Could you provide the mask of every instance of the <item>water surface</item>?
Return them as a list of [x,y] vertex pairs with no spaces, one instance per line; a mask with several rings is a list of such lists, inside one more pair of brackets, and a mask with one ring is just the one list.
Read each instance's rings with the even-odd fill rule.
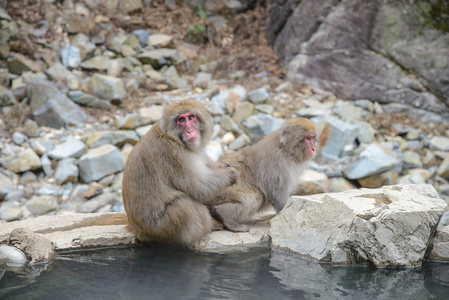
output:
[[437,263],[425,263],[422,267],[402,269],[379,269],[357,266],[333,267],[328,264],[320,264],[308,261],[263,247],[236,250],[230,253],[204,253],[158,245],[139,246],[141,247],[107,249],[59,254],[53,262],[19,269],[0,267],[0,299],[182,299],[414,299],[449,299],[449,264]]

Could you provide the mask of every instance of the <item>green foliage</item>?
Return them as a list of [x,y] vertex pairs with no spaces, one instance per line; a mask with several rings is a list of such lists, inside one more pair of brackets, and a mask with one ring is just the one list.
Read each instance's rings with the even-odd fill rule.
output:
[[189,42],[198,43],[199,43],[203,44],[207,42],[207,28],[205,24],[197,23],[196,24],[190,27],[187,32],[187,35]]
[[449,0],[424,0],[426,1],[421,1],[420,6],[423,16],[427,25],[435,29],[440,30],[445,32],[449,32]]
[[199,16],[201,20],[206,20],[207,18],[207,16],[204,10],[199,3],[198,5],[197,3],[197,10],[198,16]]

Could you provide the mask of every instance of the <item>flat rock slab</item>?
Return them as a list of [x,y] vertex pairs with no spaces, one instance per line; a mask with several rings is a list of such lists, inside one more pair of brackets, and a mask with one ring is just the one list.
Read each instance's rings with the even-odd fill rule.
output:
[[[1,224],[0,229],[0,244],[6,244],[12,231],[19,228],[24,228],[47,237],[54,245],[56,251],[76,250],[131,245],[138,245],[134,235],[127,230],[128,221],[125,213],[76,213],[78,214],[47,216],[43,216],[31,219]],[[227,248],[235,246],[256,245],[268,245],[269,237],[269,224],[266,222],[253,225],[249,232],[241,233],[235,233],[228,231],[217,231],[212,233],[208,236],[195,248],[200,251],[210,251]]]

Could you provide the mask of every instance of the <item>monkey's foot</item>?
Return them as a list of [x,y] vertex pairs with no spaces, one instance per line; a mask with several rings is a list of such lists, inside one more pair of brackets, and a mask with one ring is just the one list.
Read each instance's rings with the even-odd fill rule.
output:
[[236,223],[234,222],[225,222],[224,225],[228,230],[235,232],[247,232],[251,229],[250,228],[248,225]]
[[214,218],[212,218],[212,231],[217,231],[224,230],[224,227],[222,223],[218,221]]

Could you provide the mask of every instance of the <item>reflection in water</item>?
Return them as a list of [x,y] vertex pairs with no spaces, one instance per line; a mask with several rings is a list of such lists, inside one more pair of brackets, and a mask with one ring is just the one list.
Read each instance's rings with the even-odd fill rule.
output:
[[108,249],[61,254],[51,264],[17,269],[0,269],[0,299],[174,299],[421,299],[444,299],[449,292],[449,264],[430,263],[420,268],[408,269],[374,269],[366,267],[338,267],[306,261],[290,255],[260,247],[248,249],[237,249],[230,253],[203,253],[160,245],[150,245],[141,247]]

